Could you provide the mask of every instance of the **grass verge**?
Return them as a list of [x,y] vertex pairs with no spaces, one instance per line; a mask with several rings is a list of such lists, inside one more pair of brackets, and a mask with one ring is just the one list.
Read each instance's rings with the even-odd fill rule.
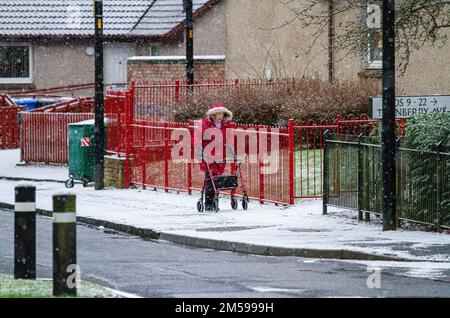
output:
[[[0,273],[0,298],[52,298],[53,284],[51,279],[23,280],[15,280],[13,276]],[[77,297],[80,298],[107,298],[114,297],[111,292],[99,285],[85,281],[81,281]]]

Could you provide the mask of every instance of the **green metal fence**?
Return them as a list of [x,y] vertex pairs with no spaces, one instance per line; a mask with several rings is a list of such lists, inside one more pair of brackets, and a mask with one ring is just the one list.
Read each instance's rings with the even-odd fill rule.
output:
[[[381,215],[382,201],[381,148],[380,139],[363,136],[358,137],[341,135],[330,135],[325,136],[324,157],[324,213],[326,213],[328,205],[346,208],[358,211],[358,219],[363,220],[364,216],[369,221],[371,214]],[[437,147],[436,151],[424,151],[404,148],[399,140],[397,151],[397,212],[399,220],[404,220],[433,225],[438,228],[450,228],[450,147]]]

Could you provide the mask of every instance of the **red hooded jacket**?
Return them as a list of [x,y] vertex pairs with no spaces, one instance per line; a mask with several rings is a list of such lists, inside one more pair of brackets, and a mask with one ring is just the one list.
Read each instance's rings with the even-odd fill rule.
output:
[[[201,123],[202,137],[202,152],[204,151],[205,147],[215,139],[215,136],[211,136],[211,140],[204,140],[203,136],[204,136],[206,130],[210,128],[220,129],[215,126],[215,121],[211,118],[204,118]],[[223,142],[223,149],[222,156],[221,160],[226,160],[229,156],[226,145],[227,143],[227,138],[226,134],[227,128],[232,128],[232,124],[228,121],[222,121],[222,124],[220,130],[222,134]],[[210,162],[210,168],[212,175],[222,175],[224,172],[226,167],[226,163],[222,162],[219,163],[215,162]],[[208,172],[206,163],[203,159],[200,164],[200,169],[204,172]],[[207,158],[209,155],[214,156],[215,154],[215,148],[210,154],[206,153],[202,154]]]

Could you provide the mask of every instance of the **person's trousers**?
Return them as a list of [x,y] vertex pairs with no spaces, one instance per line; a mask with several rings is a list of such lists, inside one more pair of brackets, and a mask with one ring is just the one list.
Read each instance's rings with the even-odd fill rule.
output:
[[205,209],[208,210],[212,210],[214,207],[214,199],[215,193],[211,178],[210,178],[208,173],[206,173],[205,176],[206,183],[205,184]]

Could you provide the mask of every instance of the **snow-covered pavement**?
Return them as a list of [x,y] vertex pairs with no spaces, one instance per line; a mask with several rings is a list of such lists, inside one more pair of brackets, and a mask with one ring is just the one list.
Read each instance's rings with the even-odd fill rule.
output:
[[[241,208],[236,212],[231,209],[228,198],[221,198],[220,213],[198,213],[196,209],[198,194],[191,196],[186,194],[166,193],[162,191],[142,190],[110,190],[96,191],[92,188],[84,188],[77,184],[71,191],[77,194],[77,215],[104,221],[151,229],[158,232],[201,238],[277,247],[334,250],[349,250],[382,255],[391,255],[410,259],[425,260],[450,261],[450,235],[420,231],[400,230],[393,232],[383,232],[380,224],[360,222],[356,221],[356,213],[336,208],[329,208],[329,215],[322,216],[322,200],[302,201],[291,207],[278,207],[274,205],[262,205],[251,201],[248,211],[244,212]],[[68,170],[63,167],[15,167],[17,151],[0,151],[0,203],[14,204],[14,188],[19,182],[1,179],[1,177],[24,177],[36,179],[46,179],[65,180]],[[46,210],[52,210],[52,195],[65,189],[63,184],[54,182],[35,182],[37,189],[37,207]]]
[[0,177],[23,178],[33,179],[40,180],[51,180],[64,181],[68,179],[68,168],[65,166],[51,166],[41,165],[19,166],[16,165],[20,162],[20,149],[15,149],[13,150],[0,150]]
[[[353,218],[354,214],[334,208],[330,208],[330,215],[324,217],[321,213],[322,204],[320,200],[303,201],[292,207],[284,208],[256,203],[251,203],[247,212],[241,210],[233,211],[229,206],[229,199],[223,198],[221,202],[221,209],[220,213],[197,213],[196,208],[197,195],[193,195],[159,192],[148,190],[112,190],[96,191],[92,188],[83,188],[78,185],[72,191],[77,194],[77,214],[81,216],[149,229],[161,232],[203,238],[280,247],[322,249],[342,249],[387,255],[395,255],[400,257],[413,259],[450,261],[450,235],[426,232],[400,230],[395,232],[382,232],[379,224],[359,222]],[[47,182],[39,182],[35,184],[37,188],[37,208],[52,210],[52,195],[64,188],[63,184]],[[0,180],[0,202],[14,204],[14,188],[17,182]]]

